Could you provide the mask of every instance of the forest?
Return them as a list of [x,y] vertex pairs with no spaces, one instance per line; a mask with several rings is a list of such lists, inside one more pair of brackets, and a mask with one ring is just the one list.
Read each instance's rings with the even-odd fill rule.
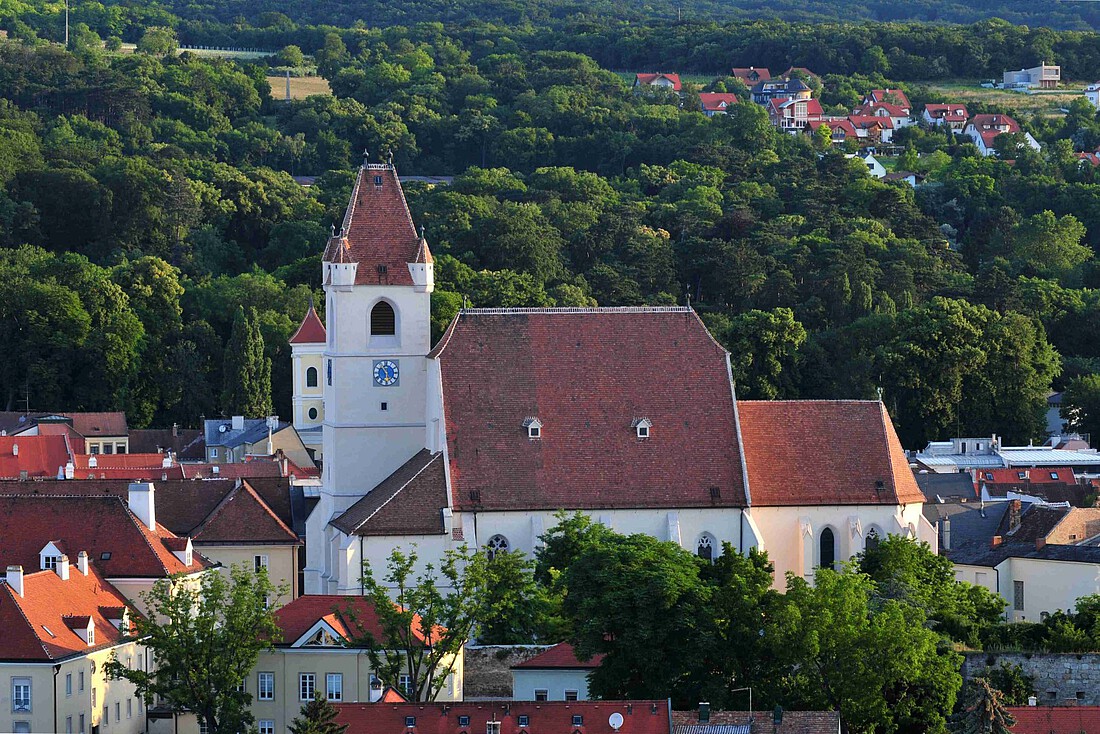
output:
[[[9,409],[127,410],[133,425],[194,425],[201,417],[232,414],[236,361],[225,356],[239,307],[263,337],[276,414],[290,415],[289,338],[312,295],[321,304],[319,261],[331,224],[339,220],[364,149],[377,161],[391,151],[400,174],[454,175],[451,186],[406,185],[408,200],[438,259],[432,324],[437,334],[460,306],[691,304],[730,351],[740,398],[884,398],[907,448],[950,435],[1002,435],[1011,443],[1043,438],[1046,393],[1073,384],[1082,406],[1100,397],[1100,337],[1100,186],[1073,153],[1100,145],[1100,119],[1082,99],[1063,117],[1019,120],[1045,145],[1042,153],[1016,149],[1005,135],[1005,160],[981,157],[973,146],[915,126],[898,133],[904,166],[929,176],[919,189],[869,178],[862,163],[772,128],[762,107],[744,103],[712,119],[697,111],[699,85],[689,85],[685,97],[633,94],[627,77],[606,67],[636,61],[611,48],[609,26],[569,37],[570,49],[552,48],[555,28],[454,27],[438,24],[333,30],[287,26],[279,40],[302,40],[270,57],[234,60],[173,53],[178,36],[165,25],[136,34],[137,52],[120,52],[113,18],[135,16],[94,4],[75,4],[69,49],[50,42],[53,21],[30,13],[4,22],[10,38],[0,48],[0,347],[13,356],[0,365],[0,404]],[[854,105],[869,89],[898,85],[888,53],[868,52],[892,25],[849,26],[849,39],[823,48],[849,60],[821,67],[826,108]],[[975,26],[913,27],[926,35],[927,53],[945,54],[942,34],[988,35],[982,59],[1022,58],[1041,41],[1077,52],[1083,64],[1100,44],[1093,35],[1022,29],[989,20]],[[334,94],[275,102],[266,76],[289,59],[324,76]],[[686,27],[664,38],[672,50],[708,28]],[[147,21],[185,28],[184,20],[147,6]],[[903,83],[917,107],[935,100],[919,82]],[[804,60],[791,45],[783,62],[776,46],[767,62],[779,66]],[[775,23],[778,39],[810,28]],[[736,88],[735,80],[716,78],[706,88]],[[291,176],[317,177],[307,188]],[[638,48],[652,31],[638,27]]]

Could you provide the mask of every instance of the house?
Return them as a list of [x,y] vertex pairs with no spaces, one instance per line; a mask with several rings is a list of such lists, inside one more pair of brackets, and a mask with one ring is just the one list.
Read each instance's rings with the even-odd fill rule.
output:
[[1028,89],[1032,88],[1053,89],[1059,85],[1061,74],[1060,66],[1044,64],[1038,66],[1016,71],[1004,71],[1003,84],[1006,89]]
[[[1100,152],[1079,152],[1075,154],[1079,161],[1079,165],[1083,166],[1087,165],[1095,167],[1100,165]],[[1055,428],[1058,430],[1064,430],[1065,422],[1056,412],[1055,417],[1058,423],[1052,423],[1049,419],[1050,414],[1048,412],[1048,428]]]
[[886,174],[882,180],[890,182],[892,181],[901,182],[913,187],[919,186],[925,180],[925,176],[921,174],[908,171],[897,171]]
[[[301,596],[280,609],[274,615],[282,639],[270,650],[261,652],[255,668],[244,684],[246,691],[252,695],[252,712],[261,731],[285,731],[306,703],[320,696],[337,705],[362,703],[373,704],[379,710],[390,709],[382,700],[383,687],[373,672],[365,648],[355,646],[368,632],[381,639],[383,631],[374,608],[364,596]],[[454,670],[440,692],[439,702],[462,701],[463,661],[461,653],[454,662]],[[403,695],[391,695],[390,700],[404,701]],[[435,705],[414,703],[411,708]]]
[[1096,108],[1100,109],[1100,82],[1096,82],[1085,88],[1084,93],[1085,98]]
[[1002,446],[1000,439],[994,436],[981,438],[954,438],[949,440],[929,442],[923,450],[910,453],[910,460],[921,469],[942,473],[953,473],[963,470],[979,470],[1003,468],[1067,468],[1079,473],[1087,469],[1094,471],[1100,470],[1100,453],[1074,444],[1052,445],[1018,447]]
[[125,413],[116,411],[91,413],[0,413],[0,435],[14,436],[19,435],[66,435],[70,438],[73,449],[79,453],[96,454],[129,453],[128,427]]
[[839,734],[841,727],[840,713],[836,711],[785,711],[781,709],[774,711],[712,711],[707,704],[702,704],[697,711],[673,711],[671,717],[673,734]]
[[878,160],[872,155],[868,153],[860,154],[848,154],[844,157],[851,159],[858,159],[866,165],[868,173],[872,178],[881,179],[887,175],[886,170]]
[[[935,530],[920,513],[924,501],[884,406],[878,401],[739,401],[730,377],[729,356],[690,307],[464,309],[433,348],[428,324],[435,271],[425,237],[416,231],[392,165],[370,163],[360,168],[342,227],[329,242],[323,257],[328,345],[324,354],[324,461],[317,505],[307,520],[306,593],[357,594],[363,560],[380,567],[394,547],[416,543],[422,562],[437,562],[449,549],[467,545],[532,553],[561,510],[585,513],[620,532],[647,533],[713,560],[725,541],[744,553],[754,546],[769,551],[780,584],[787,572],[803,577],[859,554],[868,538],[896,534],[936,542]],[[831,461],[806,463],[805,456],[829,456]]]
[[348,703],[336,704],[337,711],[336,724],[347,726],[347,734],[391,734],[404,731],[437,734],[526,734],[530,732],[582,732],[586,734],[671,734],[671,714],[667,699],[654,700],[557,702],[510,702],[403,703],[390,704]]
[[0,480],[19,480],[64,477],[65,467],[70,463],[72,455],[68,437],[63,435],[20,435],[0,437]]
[[736,95],[729,93],[699,93],[702,110],[706,116],[711,117],[717,114],[723,114],[728,112],[729,107],[738,102]]
[[309,307],[300,325],[289,341],[291,347],[293,390],[293,425],[311,458],[315,461],[323,460],[322,427],[324,416],[323,390],[320,381],[322,358],[327,342],[327,332],[316,311],[311,297]]
[[926,105],[921,117],[925,124],[931,126],[945,126],[955,132],[961,132],[969,118],[969,114],[965,105],[959,104],[931,103]]
[[911,114],[912,106],[906,94],[901,89],[873,89],[865,96],[860,104],[864,106],[871,105],[890,104],[898,107],[907,115]]
[[[963,132],[964,136],[971,138],[982,154],[987,156],[995,154],[994,145],[995,138],[1004,133],[1021,133],[1022,131],[1018,123],[1012,118],[1006,115],[996,114],[981,114],[973,116],[967,123]],[[1036,150],[1040,149],[1039,143],[1028,133],[1023,133],[1027,145]]]
[[863,117],[878,117],[890,120],[892,129],[899,129],[912,124],[909,108],[886,102],[879,102],[857,106],[852,112],[852,116]]
[[170,453],[178,462],[202,462],[206,456],[203,430],[197,429],[184,429],[174,425],[169,429],[131,429],[129,433],[129,449],[134,453]]
[[810,120],[804,130],[808,134],[815,134],[820,126],[825,125],[830,129],[832,145],[838,145],[843,144],[847,139],[859,140],[859,135],[855,128],[847,118],[833,117],[823,117],[816,120]]
[[650,90],[660,90],[677,92],[681,91],[682,87],[681,81],[679,75],[675,74],[657,73],[637,73],[632,87],[636,92]]
[[772,78],[769,70],[763,67],[759,68],[755,67],[741,68],[735,67],[730,71],[730,76],[740,80],[750,89],[759,82],[763,81],[767,81]]
[[850,115],[847,119],[856,132],[861,144],[872,146],[891,142],[894,130],[894,125],[891,118],[869,115]]
[[603,655],[595,655],[587,661],[579,661],[571,644],[563,642],[553,646],[529,659],[512,667],[513,689],[513,699],[519,701],[585,701],[589,699],[588,688],[588,674],[600,665]]
[[1075,706],[1023,706],[1007,707],[1007,711],[1015,718],[1016,723],[1012,728],[1013,734],[1080,734],[1100,731],[1100,706]]
[[761,81],[751,87],[750,92],[753,102],[759,104],[766,105],[773,99],[798,99],[807,100],[812,97],[812,90],[800,79],[795,78],[791,79],[776,79]]
[[243,463],[250,457],[262,456],[269,457],[281,452],[298,466],[313,466],[313,461],[292,423],[280,421],[275,417],[250,419],[240,416],[234,416],[230,419],[209,419],[205,420],[204,433],[208,463],[215,464]]
[[820,77],[816,74],[805,67],[796,67],[790,66],[781,76],[781,78],[786,79],[796,78],[796,73],[815,80],[820,81]]
[[773,98],[767,104],[769,119],[773,125],[785,131],[795,133],[807,127],[810,122],[821,119],[823,112],[819,101],[812,99],[793,99]]
[[129,636],[131,601],[105,578],[86,550],[72,543],[72,562],[66,554],[52,559],[50,567],[40,569],[36,560],[29,568],[15,562],[15,556],[4,554],[8,561],[5,575],[0,577],[0,626],[5,632],[0,638],[0,675],[5,689],[0,695],[0,730],[8,732],[62,732],[84,734],[105,730],[125,734],[146,732],[146,714],[143,701],[129,681],[109,679],[103,666],[112,656],[137,669],[149,669],[153,658],[140,642]]

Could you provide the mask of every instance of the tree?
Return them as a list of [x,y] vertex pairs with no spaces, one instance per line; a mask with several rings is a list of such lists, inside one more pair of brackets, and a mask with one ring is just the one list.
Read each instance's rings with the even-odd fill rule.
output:
[[1030,697],[1036,695],[1034,684],[1035,677],[1025,673],[1019,664],[1012,665],[1003,661],[998,668],[989,668],[979,676],[987,680],[990,686],[1001,693],[1005,704],[1009,706],[1021,706],[1026,705]]
[[735,316],[730,320],[729,328],[718,335],[731,354],[731,367],[740,397],[756,399],[794,398],[796,391],[798,351],[807,338],[806,330],[789,308],[778,308],[771,311],[752,310]]
[[1068,383],[1062,397],[1061,416],[1067,420],[1067,427],[1074,432],[1091,435],[1094,446],[1100,439],[1100,374],[1090,374],[1075,378]]
[[[405,691],[408,699],[415,701],[434,701],[448,682],[463,648],[478,623],[486,617],[487,555],[464,547],[446,551],[438,569],[432,564],[424,564],[418,572],[419,558],[415,550],[405,552],[399,546],[391,551],[382,580],[377,580],[368,561],[363,564],[363,596],[370,600],[377,616],[380,636],[368,630],[350,609],[343,613],[353,627],[352,646],[366,647],[373,670],[383,684]],[[408,675],[408,687],[400,686],[400,678]]]
[[299,714],[287,728],[293,734],[344,734],[349,727],[346,725],[340,725],[334,721],[339,712],[325,697],[318,697],[303,706]]
[[156,56],[166,56],[174,54],[178,47],[178,43],[175,31],[166,27],[151,26],[146,29],[137,45],[137,51]]
[[276,56],[277,65],[296,68],[303,66],[305,62],[305,58],[301,48],[295,45],[288,45],[280,49]]
[[1006,710],[1000,691],[992,687],[985,678],[975,677],[968,682],[968,690],[961,714],[952,728],[958,734],[1010,734],[1016,722],[1015,717]]
[[241,563],[226,570],[209,570],[197,581],[181,576],[158,580],[150,591],[142,595],[147,613],[134,618],[134,634],[153,653],[155,664],[148,670],[127,668],[116,656],[107,662],[105,670],[111,678],[129,680],[143,698],[164,700],[173,711],[193,711],[212,733],[225,734],[246,730],[254,719],[249,709],[252,696],[237,689],[253,671],[261,651],[270,649],[280,638],[271,602],[289,590],[272,586],[265,572]]
[[271,415],[271,361],[264,353],[264,341],[260,333],[256,311],[251,307],[247,318],[243,308],[238,307],[229,341],[226,347],[224,363],[224,386],[222,396],[222,407],[225,414],[258,417]]
[[534,562],[520,551],[496,551],[492,556],[486,568],[485,615],[478,625],[477,634],[478,643],[488,645],[530,644],[540,642],[556,642],[561,639],[560,600],[552,598],[548,588],[535,583]]
[[814,149],[820,152],[824,152],[828,150],[832,147],[832,131],[828,124],[823,123],[814,131],[813,140]]

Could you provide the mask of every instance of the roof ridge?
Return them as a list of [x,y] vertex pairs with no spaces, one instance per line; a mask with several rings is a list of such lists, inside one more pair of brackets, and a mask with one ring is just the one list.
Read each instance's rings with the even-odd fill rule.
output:
[[600,307],[529,307],[507,308],[465,308],[460,310],[458,314],[477,315],[543,314],[612,313],[694,313],[694,309],[688,306],[610,306]]
[[442,455],[442,452],[436,452],[430,456],[429,460],[414,474],[406,481],[402,484],[376,509],[353,529],[357,530],[365,525],[398,495],[429,467]]

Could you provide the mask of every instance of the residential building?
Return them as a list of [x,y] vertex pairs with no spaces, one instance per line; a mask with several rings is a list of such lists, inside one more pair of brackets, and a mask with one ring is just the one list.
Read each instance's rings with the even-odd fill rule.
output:
[[309,307],[299,327],[290,339],[292,358],[293,400],[293,425],[308,452],[315,462],[323,459],[322,427],[324,419],[323,389],[320,379],[323,363],[323,356],[327,342],[326,330],[315,309],[311,298]]
[[823,125],[827,126],[830,130],[830,137],[832,145],[842,145],[846,140],[850,139],[859,140],[859,135],[855,128],[847,118],[833,117],[823,117],[816,120],[809,120],[804,132],[811,135],[817,132],[818,128]]
[[[364,596],[301,596],[277,611],[275,617],[282,638],[272,650],[261,652],[255,668],[244,686],[252,696],[252,712],[258,722],[271,721],[275,731],[284,732],[306,702],[321,696],[334,703],[376,703],[384,696],[381,681],[373,674],[366,648],[356,644],[367,632],[380,639],[384,634],[374,608]],[[463,659],[460,653],[438,699],[442,702],[462,701]]]
[[855,159],[861,161],[866,167],[868,174],[873,178],[880,179],[884,178],[887,174],[885,167],[871,154],[866,152],[859,154],[846,154],[845,157],[849,159]]
[[[276,417],[251,419],[234,415],[231,419],[209,419],[205,421],[204,431],[208,462],[212,464],[244,463],[250,457],[270,457],[280,452],[296,464],[305,467],[313,465],[313,461],[299,435],[291,423],[280,421]],[[295,391],[300,400],[301,395]]]
[[784,79],[796,78],[796,72],[805,77],[815,80],[820,81],[820,76],[805,67],[795,67],[791,66],[780,76]]
[[772,77],[768,68],[762,67],[758,68],[754,67],[741,68],[735,67],[730,71],[730,76],[740,80],[750,89],[759,82],[770,80]]
[[894,105],[901,109],[907,115],[911,114],[912,106],[906,94],[901,89],[873,89],[862,100],[861,105],[878,105],[885,104]]
[[876,146],[882,144],[887,144],[891,142],[894,128],[891,118],[868,115],[851,115],[847,119],[854,129],[861,144],[867,146]]
[[819,101],[814,99],[793,99],[773,98],[766,104],[770,120],[773,125],[785,131],[795,133],[804,129],[813,121],[821,119],[823,112]]
[[1036,150],[1040,150],[1040,145],[1030,134],[1022,131],[1018,123],[1010,116],[998,114],[980,114],[973,117],[968,121],[963,131],[964,135],[972,140],[982,154],[987,156],[995,154],[994,141],[998,136],[1004,133],[1023,133],[1026,144]]
[[[729,356],[689,307],[462,309],[433,349],[428,320],[435,270],[426,240],[416,232],[392,165],[370,163],[359,170],[343,225],[329,243],[323,258],[328,342],[324,356],[324,463],[317,505],[307,521],[306,593],[357,594],[363,561],[380,568],[394,546],[417,543],[421,562],[437,562],[447,550],[462,545],[533,552],[560,510],[583,512],[624,533],[644,532],[713,559],[726,541],[741,551],[767,549],[781,584],[786,572],[805,577],[859,553],[869,537],[899,534],[936,543],[935,529],[921,515],[923,500],[884,406],[878,401],[738,401],[730,376]],[[805,456],[830,456],[830,462],[807,464]]]
[[0,480],[19,480],[64,477],[66,465],[70,463],[72,455],[68,437],[63,435],[20,435],[0,437]]
[[1085,88],[1084,93],[1085,98],[1096,108],[1100,109],[1100,82],[1096,82]]
[[673,734],[838,734],[842,731],[839,711],[783,711],[711,711],[705,704],[695,711],[673,711],[671,717]]
[[876,102],[861,105],[852,110],[852,115],[858,117],[877,117],[891,120],[891,129],[899,129],[912,124],[909,108],[886,102]]
[[338,703],[336,723],[348,726],[347,734],[390,734],[394,732],[431,730],[435,734],[526,734],[530,732],[583,732],[587,734],[671,734],[671,714],[667,699],[654,700],[559,702],[502,702],[410,703],[389,705]]
[[[1088,165],[1093,167],[1100,166],[1100,152],[1078,152],[1074,155],[1078,158],[1080,166]],[[1063,431],[1065,427],[1065,421],[1061,419],[1056,410],[1052,416],[1048,410],[1048,431]]]
[[635,75],[633,86],[634,92],[654,90],[659,90],[677,92],[681,91],[682,85],[680,78],[678,74],[657,73],[640,73]]
[[706,116],[711,117],[717,114],[725,114],[732,105],[738,102],[736,95],[729,93],[700,93],[699,96],[702,110]]
[[1016,706],[1006,708],[1017,722],[1012,728],[1013,734],[1078,734],[1100,732],[1100,706]]
[[512,667],[513,689],[513,699],[519,701],[585,701],[589,699],[588,688],[588,675],[600,665],[603,655],[596,655],[586,661],[580,661],[571,644],[562,642],[529,659]]
[[1044,64],[1038,66],[1014,71],[1004,71],[1003,84],[1006,89],[1013,88],[1031,88],[1054,89],[1060,84],[1061,72],[1060,66]]
[[883,178],[884,181],[895,181],[904,183],[914,188],[922,184],[925,179],[925,175],[908,171],[894,171],[886,174]]
[[931,103],[926,105],[921,117],[925,124],[932,126],[945,126],[956,132],[961,132],[969,118],[969,112],[964,104]]
[[750,91],[753,102],[759,104],[766,105],[773,99],[810,99],[813,91],[800,79],[794,78],[792,79],[774,79],[761,81],[751,87]]
[[995,434],[991,437],[977,438],[954,438],[949,440],[929,442],[923,450],[910,453],[910,459],[921,469],[941,473],[953,473],[963,470],[978,470],[1002,468],[1069,468],[1075,472],[1100,469],[1100,452],[1086,448],[1076,448],[1070,443],[1064,448],[1049,444],[1041,446],[1002,446],[1000,439]]
[[122,412],[72,413],[24,413],[6,412],[0,414],[0,435],[14,436],[19,435],[65,435],[69,437],[72,448],[76,453],[95,454],[129,453],[129,442],[126,415]]

